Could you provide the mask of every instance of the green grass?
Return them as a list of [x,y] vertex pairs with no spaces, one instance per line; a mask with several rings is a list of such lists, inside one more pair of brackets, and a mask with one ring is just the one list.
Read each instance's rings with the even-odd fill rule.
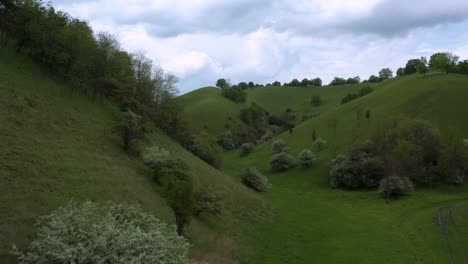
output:
[[[293,134],[286,133],[278,136],[287,142],[293,155],[297,155],[302,149],[311,147],[313,129],[317,130],[318,136],[324,138],[328,143],[325,150],[317,154],[318,160],[312,169],[304,170],[297,168],[284,173],[274,174],[269,171],[268,162],[272,154],[270,143],[259,145],[248,157],[240,157],[238,150],[226,153],[224,171],[239,180],[243,170],[255,166],[271,180],[273,188],[263,195],[272,203],[275,213],[274,221],[245,227],[244,231],[250,238],[251,254],[242,262],[249,263],[451,263],[446,244],[436,223],[436,216],[439,208],[454,207],[455,229],[450,225],[449,235],[453,258],[459,261],[466,255],[468,222],[466,215],[468,186],[457,187],[441,186],[425,189],[417,189],[415,193],[400,200],[386,202],[373,191],[346,191],[329,189],[328,181],[329,162],[334,155],[344,151],[350,143],[367,139],[374,131],[393,118],[405,117],[426,119],[439,127],[444,140],[468,138],[468,108],[465,103],[468,96],[468,75],[438,75],[425,77],[418,75],[387,81],[376,86],[376,92],[341,106],[338,101],[351,90],[359,87],[338,87],[308,88],[262,88],[249,92],[249,101],[255,101],[273,113],[283,111],[286,106],[303,113],[314,111],[306,102],[314,92],[320,92],[326,103],[319,110],[321,115],[306,121],[296,127]],[[371,120],[358,120],[357,111],[371,110]],[[331,123],[337,123],[335,130]]]
[[[118,108],[102,99],[94,100],[63,85],[50,79],[26,58],[16,54],[7,49],[0,49],[0,235],[0,258],[2,263],[14,263],[10,251],[13,243],[22,248],[26,247],[34,236],[34,224],[38,216],[43,215],[71,200],[81,201],[88,200],[101,202],[108,201],[138,203],[146,210],[162,220],[174,224],[174,218],[171,210],[159,194],[158,189],[150,177],[150,173],[138,158],[128,156],[122,149],[120,140],[113,131],[118,115]],[[225,206],[224,214],[219,218],[202,217],[193,221],[188,230],[189,237],[193,244],[192,254],[201,259],[217,259],[220,263],[227,262],[243,252],[241,238],[234,227],[253,222],[260,217],[268,217],[268,205],[259,197],[229,177],[209,166],[185,150],[163,133],[156,129],[143,141],[146,146],[157,145],[166,149],[189,164],[192,170],[197,189],[202,186],[222,192]],[[222,245],[227,241],[232,241],[227,249]]]

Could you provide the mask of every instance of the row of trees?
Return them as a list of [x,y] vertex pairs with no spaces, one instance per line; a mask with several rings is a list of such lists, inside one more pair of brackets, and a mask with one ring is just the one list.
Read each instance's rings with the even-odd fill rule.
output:
[[251,89],[257,87],[267,87],[274,86],[278,87],[280,86],[297,87],[318,86],[322,86],[322,80],[319,78],[310,79],[310,80],[306,78],[301,81],[297,79],[293,79],[290,83],[286,83],[282,84],[278,81],[276,81],[272,83],[268,83],[264,85],[262,84],[255,84],[252,82],[240,82],[240,83],[236,85],[232,85],[229,80],[222,78],[223,79],[218,79],[216,83],[216,87],[218,87],[222,89],[229,88],[239,88],[243,90]]
[[459,61],[459,56],[453,54],[448,52],[441,53],[436,53],[431,56],[428,61],[426,57],[422,57],[419,59],[409,59],[404,68],[399,68],[397,71],[397,76],[401,76],[408,75],[415,73],[420,73],[426,75],[430,71],[439,71],[447,73],[453,73],[468,74],[468,60]]

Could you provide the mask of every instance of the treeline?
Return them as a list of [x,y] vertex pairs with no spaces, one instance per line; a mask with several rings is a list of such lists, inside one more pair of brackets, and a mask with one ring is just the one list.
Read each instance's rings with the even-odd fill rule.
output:
[[401,76],[408,75],[415,73],[420,73],[425,75],[429,72],[432,71],[436,72],[437,71],[448,73],[468,74],[468,60],[459,61],[459,56],[453,54],[448,52],[442,53],[436,53],[432,55],[428,61],[426,57],[422,57],[419,59],[409,59],[404,68],[399,68],[397,71],[397,76]]
[[130,53],[124,50],[115,37],[108,33],[99,33],[95,34],[87,22],[72,17],[67,13],[55,10],[53,6],[40,0],[0,0],[0,17],[1,47],[12,46],[19,52],[27,55],[34,61],[41,65],[49,76],[65,83],[75,91],[84,93],[93,98],[106,98],[117,104],[122,112],[120,121],[116,128],[122,139],[124,148],[128,153],[140,154],[139,141],[153,123],[179,142],[187,149],[215,167],[220,167],[221,159],[215,143],[200,136],[191,134],[183,117],[183,109],[174,99],[178,91],[176,86],[178,79],[155,64],[142,53]]

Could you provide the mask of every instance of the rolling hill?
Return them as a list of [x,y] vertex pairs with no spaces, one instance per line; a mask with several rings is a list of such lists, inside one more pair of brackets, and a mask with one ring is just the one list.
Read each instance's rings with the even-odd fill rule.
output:
[[[307,102],[312,94],[319,92],[326,102],[319,110],[321,114],[298,125],[292,134],[286,133],[277,137],[285,140],[290,148],[290,154],[297,155],[302,149],[311,147],[313,130],[317,130],[318,135],[327,141],[327,148],[317,154],[318,159],[312,169],[306,170],[297,168],[283,173],[271,173],[268,163],[272,154],[270,142],[259,145],[248,157],[240,157],[238,150],[225,153],[224,172],[238,179],[246,168],[256,167],[272,181],[273,188],[264,195],[275,208],[275,219],[271,224],[251,225],[246,232],[250,235],[250,246],[256,250],[247,263],[438,263],[464,263],[467,258],[468,239],[466,232],[468,221],[462,217],[466,212],[468,187],[441,186],[417,189],[413,195],[394,201],[384,201],[373,191],[347,191],[331,189],[328,185],[329,161],[338,153],[342,153],[350,143],[367,139],[371,133],[393,118],[406,117],[423,119],[431,122],[439,128],[444,139],[455,138],[459,139],[468,138],[468,109],[465,102],[468,97],[468,76],[452,74],[438,74],[425,77],[417,75],[393,79],[379,84],[372,93],[344,105],[340,105],[340,99],[355,87],[346,86],[315,88],[289,88],[283,87],[255,89],[248,94],[249,102],[255,102],[272,112],[281,111],[287,106],[306,112],[308,108]],[[450,211],[457,222],[444,228],[436,224],[441,211]],[[371,116],[369,121],[357,117],[364,110],[370,110]],[[211,115],[221,115],[214,108]],[[207,115],[204,120],[218,120]],[[197,90],[188,96],[196,96]]]
[[[25,248],[34,236],[34,224],[38,217],[47,213],[71,200],[80,201],[90,200],[100,202],[108,201],[138,203],[147,211],[162,220],[171,223],[175,221],[172,211],[161,196],[157,186],[151,179],[151,173],[138,157],[129,157],[123,150],[119,138],[113,131],[119,112],[117,107],[103,99],[92,99],[50,78],[26,57],[17,54],[9,49],[1,48],[0,54],[0,137],[0,263],[14,263],[14,257],[10,254],[13,244]],[[192,169],[196,187],[222,192],[225,211],[220,217],[203,216],[194,220],[189,227],[188,234],[193,245],[191,253],[194,257],[214,263],[236,263],[236,255],[242,255],[244,251],[237,227],[269,217],[269,206],[263,199],[221,172],[216,170],[188,152],[159,130],[155,128],[147,135],[144,144],[148,146],[160,146],[186,161]]]

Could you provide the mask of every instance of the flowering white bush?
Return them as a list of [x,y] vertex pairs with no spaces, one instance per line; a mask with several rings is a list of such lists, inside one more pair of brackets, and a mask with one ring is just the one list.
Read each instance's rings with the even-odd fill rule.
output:
[[17,255],[20,264],[78,263],[88,263],[141,264],[145,263],[178,264],[192,263],[187,257],[189,243],[182,237],[177,235],[175,227],[161,222],[152,216],[144,212],[138,206],[122,205],[117,205],[110,203],[99,205],[91,202],[87,202],[81,205],[71,203],[54,211],[49,216],[41,217],[38,223],[38,235],[26,251],[22,252],[15,248],[14,250]]
[[156,146],[153,147],[150,147],[145,149],[145,151],[143,155],[143,160],[149,167],[153,168],[158,167],[162,165],[172,158],[169,152],[163,149]]
[[314,154],[310,150],[306,149],[304,149],[299,155],[298,159],[299,163],[302,168],[310,168],[315,160],[316,159]]

